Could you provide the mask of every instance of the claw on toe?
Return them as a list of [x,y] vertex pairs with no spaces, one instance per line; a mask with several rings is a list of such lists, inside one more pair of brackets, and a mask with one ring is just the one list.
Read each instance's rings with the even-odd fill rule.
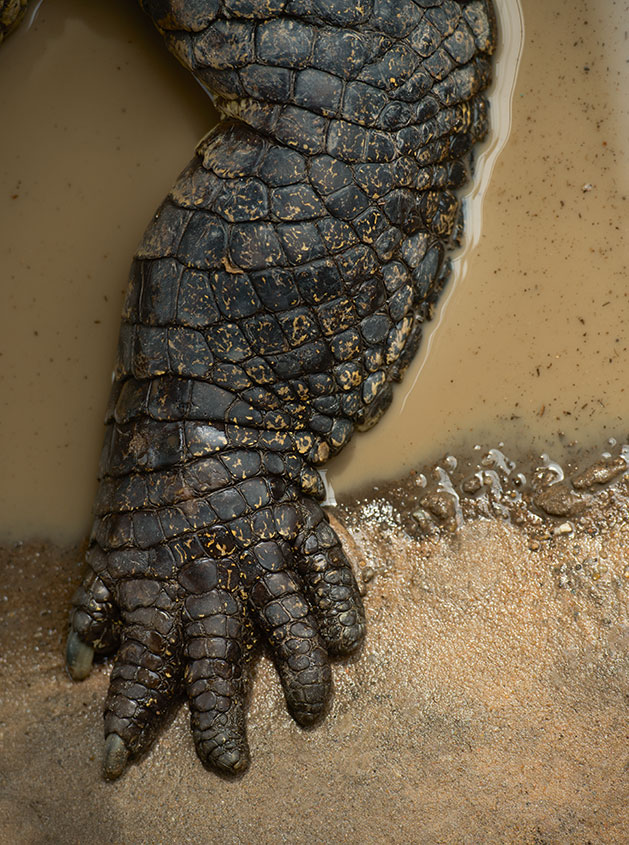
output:
[[311,706],[307,705],[300,707],[292,706],[288,707],[294,720],[303,728],[310,728],[315,726],[323,720],[327,711],[327,697],[330,692],[325,692],[326,700],[317,706]]
[[204,739],[199,734],[195,734],[195,743],[198,756],[207,768],[228,776],[238,776],[248,769],[250,760],[248,747],[244,734],[244,724],[233,726],[233,730],[213,732],[209,730]]
[[238,775],[246,771],[249,765],[249,756],[236,749],[231,749],[209,756],[208,765],[216,770],[228,775]]
[[128,748],[120,737],[117,734],[113,733],[107,736],[105,743],[103,761],[103,774],[106,779],[113,780],[117,778],[125,771],[130,754]]
[[71,630],[68,637],[66,647],[66,663],[69,673],[73,680],[84,680],[90,673],[92,666],[94,654],[94,649],[90,646],[83,642],[75,631]]

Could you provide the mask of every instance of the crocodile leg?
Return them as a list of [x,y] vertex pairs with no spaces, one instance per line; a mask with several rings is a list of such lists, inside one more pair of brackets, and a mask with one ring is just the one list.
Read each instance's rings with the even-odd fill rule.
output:
[[162,32],[169,47],[212,94],[224,121],[205,138],[150,224],[133,262],[125,305],[85,579],[74,601],[67,662],[74,677],[85,677],[93,653],[116,653],[105,711],[105,776],[118,777],[130,759],[146,750],[180,692],[188,697],[197,752],[206,766],[238,774],[248,763],[244,713],[249,659],[256,642],[266,643],[273,655],[291,714],[302,725],[310,725],[323,715],[332,690],[329,656],[352,653],[363,639],[364,612],[350,565],[318,502],[324,493],[317,467],[342,449],[355,431],[375,424],[390,403],[393,383],[402,378],[449,273],[448,251],[461,235],[461,210],[456,191],[468,178],[473,147],[487,132],[486,91],[496,30],[489,2],[440,0],[145,0],[142,4]]

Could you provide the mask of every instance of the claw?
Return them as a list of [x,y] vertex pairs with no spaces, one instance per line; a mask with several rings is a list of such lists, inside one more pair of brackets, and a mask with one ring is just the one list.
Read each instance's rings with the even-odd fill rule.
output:
[[130,754],[129,750],[121,738],[117,734],[113,733],[106,737],[103,760],[103,774],[106,779],[113,780],[119,777],[125,770]]
[[249,765],[249,758],[248,754],[239,749],[228,749],[214,755],[209,755],[208,760],[208,765],[228,775],[238,775],[245,771]]
[[66,665],[70,675],[73,680],[83,680],[89,676],[91,670],[94,654],[94,649],[82,641],[74,630],[71,630],[68,637],[66,647]]

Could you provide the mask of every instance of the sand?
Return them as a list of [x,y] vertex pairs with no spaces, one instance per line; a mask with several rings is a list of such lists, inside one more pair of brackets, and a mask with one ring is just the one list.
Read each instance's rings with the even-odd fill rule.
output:
[[[248,720],[253,765],[243,778],[229,782],[203,769],[194,752],[184,704],[149,754],[113,784],[101,780],[102,707],[109,666],[99,665],[88,680],[76,685],[65,674],[62,657],[68,603],[80,576],[80,547],[62,549],[46,543],[20,545],[2,550],[0,599],[3,610],[0,715],[0,843],[50,843],[309,843],[529,843],[538,845],[626,843],[629,829],[627,704],[629,700],[629,567],[625,561],[629,481],[623,472],[603,486],[592,482],[580,515],[550,517],[534,504],[529,482],[519,499],[511,494],[519,468],[498,472],[494,453],[475,467],[500,479],[500,490],[458,496],[459,512],[451,518],[428,511],[430,485],[445,488],[437,469],[410,476],[402,483],[332,509],[362,585],[369,623],[368,637],[360,656],[334,665],[335,697],[324,723],[311,731],[300,730],[287,715],[272,664],[262,655],[256,666]],[[450,458],[440,465],[459,492],[462,487]]]

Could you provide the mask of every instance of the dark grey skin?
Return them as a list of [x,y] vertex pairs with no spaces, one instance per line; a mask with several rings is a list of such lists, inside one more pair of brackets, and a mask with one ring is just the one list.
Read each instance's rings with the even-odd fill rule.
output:
[[140,0],[172,51],[210,93],[224,119],[205,139],[152,220],[133,261],[122,324],[85,579],[74,600],[67,651],[67,666],[76,680],[88,676],[94,654],[116,654],[105,709],[105,776],[118,777],[131,759],[146,750],[182,690],[188,698],[195,745],[203,764],[225,773],[241,773],[249,763],[244,710],[249,657],[256,643],[266,643],[274,656],[290,713],[303,726],[320,719],[331,696],[330,656],[351,654],[364,636],[364,612],[350,565],[320,505],[324,490],[317,468],[349,442],[354,429],[367,429],[380,418],[413,355],[450,270],[448,251],[459,242],[462,217],[456,191],[468,180],[473,147],[487,133],[486,89],[490,81],[496,22],[488,0]]

